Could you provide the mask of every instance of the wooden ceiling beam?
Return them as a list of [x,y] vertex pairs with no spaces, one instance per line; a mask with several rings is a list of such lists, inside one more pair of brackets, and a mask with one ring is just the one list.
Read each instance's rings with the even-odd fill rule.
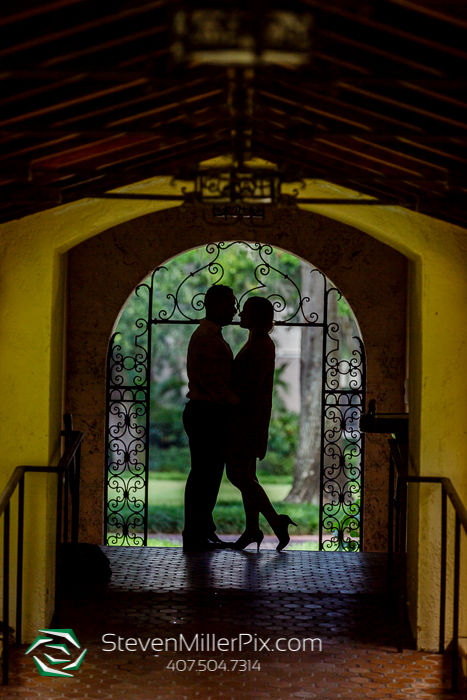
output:
[[[200,94],[197,89],[187,89],[184,95],[171,95],[171,100],[164,99],[165,95],[148,96],[110,105],[87,112],[60,119],[52,125],[56,128],[70,127],[79,131],[83,125],[88,128],[99,129],[105,127],[125,129],[127,124],[140,121],[144,119],[146,122],[143,127],[152,126],[155,119],[159,119],[162,113],[167,120],[172,112],[189,116],[191,112],[199,111],[201,102],[204,108],[219,104],[219,98],[225,96],[224,88],[217,88],[212,84],[210,91]],[[138,105],[142,109],[138,111],[134,108]]]
[[340,139],[330,140],[323,138],[328,142],[345,149],[358,151],[376,159],[381,159],[407,169],[421,167],[426,173],[431,172],[433,177],[441,177],[441,173],[445,173],[449,181],[452,174],[465,170],[467,163],[467,142],[453,147],[457,154],[456,159],[450,159],[447,154],[437,157],[423,149],[407,148],[406,143],[399,141],[384,145],[372,142],[363,138],[355,139]]
[[[107,70],[93,69],[89,70],[69,69],[15,69],[10,66],[7,70],[0,71],[0,81],[23,81],[52,82],[77,78],[82,82],[129,82],[136,80],[144,79],[151,82],[151,86],[155,90],[159,89],[163,90],[170,89],[174,90],[183,88],[192,79],[207,80],[206,74],[200,75],[199,69],[188,69],[181,74],[174,71],[163,77],[157,69],[145,67],[138,70]],[[467,85],[467,81],[451,81],[454,87],[462,88]],[[148,56],[135,57],[147,64]],[[213,72],[225,74],[223,69],[213,68]],[[423,86],[426,82],[431,86],[432,81],[420,81]],[[439,81],[439,85],[444,85],[445,81]],[[316,81],[318,85],[324,81]]]
[[374,177],[369,177],[351,173],[347,174],[334,168],[330,165],[324,165],[307,159],[299,150],[278,148],[270,145],[258,144],[257,152],[260,157],[268,158],[276,163],[285,167],[291,164],[295,164],[297,172],[301,179],[316,179],[348,187],[361,193],[377,197],[394,197],[395,201],[409,197],[410,193],[405,189],[400,187],[400,178],[392,181],[384,180],[383,185]]
[[[358,59],[362,65],[371,65],[371,61],[376,57],[388,62],[393,65],[410,68],[423,74],[428,74],[439,77],[443,77],[443,71],[399,54],[393,53],[377,46],[358,41],[351,37],[344,36],[333,31],[327,31],[320,34],[328,40],[329,45],[325,44],[323,49],[333,55],[340,55],[342,51],[351,50],[351,61],[358,64]],[[376,68],[379,73],[385,74],[381,66],[373,66],[371,72],[374,76],[376,72]],[[336,50],[335,44],[341,46],[340,50]],[[354,52],[359,52],[359,57],[355,57]]]
[[[459,130],[455,129],[451,130],[444,129],[435,133],[422,133],[414,135],[413,131],[409,130],[390,133],[382,131],[328,130],[316,127],[310,124],[309,127],[301,126],[299,122],[279,122],[270,115],[268,119],[256,118],[251,121],[253,130],[266,128],[274,132],[296,138],[305,139],[323,138],[335,140],[348,139],[364,139],[369,142],[380,143],[396,143],[401,139],[415,138],[422,144],[463,143],[467,141],[467,134],[465,129]],[[48,139],[55,137],[67,137],[72,136],[77,139],[90,140],[98,140],[120,135],[153,137],[155,133],[168,136],[179,135],[186,136],[188,132],[195,134],[201,127],[195,123],[196,112],[189,115],[191,121],[187,121],[186,116],[173,117],[172,123],[168,122],[162,126],[156,125],[151,127],[133,128],[128,129],[112,127],[97,129],[88,128],[72,129],[60,129],[50,126],[26,127],[20,126],[16,127],[0,128],[0,140],[5,142],[9,139],[27,138]]]
[[[353,159],[354,152],[367,158],[367,164],[377,165],[379,161],[390,167],[396,164],[396,172],[401,173],[406,177],[411,177],[407,171],[412,167],[418,175],[413,177],[431,176],[432,180],[449,182],[458,180],[457,172],[452,173],[452,167],[448,169],[445,161],[439,159],[436,165],[412,156],[376,145],[361,138],[357,139],[342,137],[336,137],[331,141],[326,134],[308,142],[301,139],[291,138],[286,130],[274,130],[269,128],[262,132],[254,132],[254,145],[257,140],[275,138],[285,143],[311,151],[331,153],[340,158],[345,154]],[[229,123],[219,124],[215,119],[211,119],[203,127],[199,127],[195,132],[181,139],[177,133],[166,136],[156,131],[146,134],[124,134],[108,137],[98,142],[87,143],[76,146],[72,144],[61,153],[56,154],[56,144],[52,148],[52,156],[45,155],[32,161],[32,167],[36,173],[41,169],[75,167],[79,163],[95,158],[112,160],[117,153],[137,147],[138,151],[152,150],[157,143],[159,148],[166,147],[182,143],[189,143],[192,137],[201,138],[205,135],[207,127],[211,133],[229,135]],[[4,167],[8,168],[12,160],[8,160]],[[458,165],[455,170],[461,170]]]
[[[434,81],[425,81],[421,82],[413,81],[400,81],[397,86],[394,80],[394,85],[380,85],[378,89],[384,90],[393,88],[399,90],[402,88],[416,95],[442,103],[454,105],[463,109],[467,109],[467,102],[466,95],[467,85],[463,86],[459,82],[446,80],[443,85],[443,81],[437,81],[436,86]],[[341,86],[344,82],[352,85],[352,81],[341,81]],[[371,86],[362,86],[356,86],[368,89]],[[374,88],[378,87],[375,80]],[[445,105],[438,105],[442,107]]]
[[267,123],[269,133],[282,132],[282,136],[300,140],[305,139],[323,138],[328,140],[357,139],[367,143],[379,144],[396,151],[425,161],[429,160],[434,166],[449,167],[454,163],[464,163],[467,156],[466,130],[453,128],[449,129],[437,130],[431,129],[429,133],[417,133],[412,130],[399,130],[389,133],[380,129],[364,130],[325,128],[323,124],[314,124],[303,117],[303,110],[290,114],[272,107],[262,107],[254,111],[256,116],[253,120],[253,128],[264,130]]
[[[64,166],[59,169],[45,168],[41,171],[42,183],[53,183],[56,179],[66,176],[74,177],[75,179],[66,184],[66,188],[79,185],[86,180],[102,179],[108,175],[116,176],[131,174],[135,177],[140,178],[139,169],[148,162],[151,164],[166,163],[170,165],[172,157],[177,157],[186,154],[202,153],[203,149],[211,149],[215,144],[217,149],[221,144],[224,149],[224,153],[229,151],[230,141],[221,136],[214,137],[212,133],[208,133],[204,139],[200,139],[195,143],[176,143],[169,146],[140,153],[133,153],[131,157],[118,159],[114,162],[107,161],[103,164],[89,162],[84,164],[66,167]],[[167,170],[167,174],[174,174],[170,166]],[[137,178],[133,182],[138,182]]]
[[[255,151],[264,153],[268,151],[272,154],[280,153],[284,165],[289,162],[301,163],[300,176],[310,178],[314,169],[317,173],[316,177],[327,179],[351,186],[351,182],[358,183],[358,187],[366,186],[370,184],[377,185],[385,190],[387,194],[391,194],[390,188],[399,188],[407,194],[414,191],[412,186],[423,186],[433,194],[437,193],[443,193],[445,189],[444,184],[438,180],[428,180],[411,176],[404,177],[390,172],[385,173],[372,170],[363,163],[343,159],[318,152],[313,152],[302,149],[293,144],[268,140],[267,142],[258,140]],[[369,193],[364,188],[365,193]]]
[[[168,26],[163,26],[159,27],[152,27],[146,28],[132,34],[117,37],[95,44],[76,49],[67,53],[55,56],[40,63],[45,68],[64,63],[112,49],[119,48],[123,45],[141,41],[143,39],[154,37],[159,34],[168,32]],[[165,53],[169,54],[169,47],[162,50]]]
[[[467,103],[458,102],[461,109],[456,110],[459,114],[457,119],[451,117],[447,112],[446,105],[443,113],[426,109],[401,99],[396,99],[387,95],[355,86],[344,84],[341,87],[348,93],[352,93],[357,96],[358,102],[368,109],[372,109],[372,103],[381,103],[390,107],[394,108],[402,113],[407,112],[412,113],[416,119],[422,119],[421,126],[426,129],[427,120],[431,120],[445,124],[448,127],[454,127],[458,129],[465,129],[467,134]],[[340,98],[344,101],[343,97]]]
[[6,26],[26,20],[34,19],[34,18],[81,3],[83,0],[58,0],[54,2],[45,2],[41,3],[35,7],[28,6],[27,9],[17,12],[13,12],[0,17],[0,26]]
[[341,128],[357,130],[361,129],[362,133],[383,130],[387,133],[397,133],[398,130],[413,131],[414,135],[418,133],[423,133],[423,129],[415,124],[390,117],[372,110],[356,107],[339,100],[303,90],[299,94],[293,89],[285,90],[281,84],[274,92],[269,91],[269,86],[257,90],[260,106],[265,106],[273,109],[278,108],[290,117],[295,115],[299,116],[306,115],[314,122],[318,119],[322,120],[323,126],[332,130]]
[[[39,109],[32,107],[29,111],[9,110],[9,114],[4,111],[0,123],[0,132],[2,127],[29,126],[28,121],[33,127],[43,126],[48,130],[66,127],[77,132],[80,128],[80,122],[91,122],[92,126],[100,129],[126,118],[130,120],[172,109],[176,107],[180,109],[204,100],[211,100],[224,94],[224,88],[215,89],[211,82],[209,92],[200,93],[199,86],[188,86],[184,94],[171,92],[153,95],[149,94],[130,94],[133,88],[139,89],[139,84],[115,86],[99,93],[88,94],[70,99],[66,102],[49,104]],[[77,112],[76,108],[83,106],[83,110]],[[44,121],[44,117],[49,117],[48,123]],[[141,108],[138,113],[137,107]]]
[[444,140],[440,142],[434,141],[424,141],[417,138],[415,139],[409,138],[401,138],[401,143],[406,154],[418,156],[421,153],[426,153],[430,160],[434,165],[447,166],[450,170],[454,164],[461,164],[457,167],[462,167],[467,160],[467,145],[463,139]]
[[[4,47],[0,49],[0,58],[13,55],[13,54],[51,44],[56,41],[66,39],[82,34],[91,30],[100,29],[105,26],[117,22],[121,22],[133,17],[144,14],[151,10],[163,7],[166,3],[160,0],[153,1],[143,5],[132,4],[125,10],[120,9],[118,13],[107,12],[103,5],[102,7],[103,13],[100,17],[91,21],[71,25],[52,32],[42,32],[37,36],[12,45]],[[168,27],[158,28],[159,31],[166,31]],[[36,23],[34,26],[35,32],[40,28]],[[131,35],[127,39],[131,41]]]
[[[213,84],[222,84],[224,76],[217,73],[207,77],[191,76],[183,82],[179,82],[171,85],[167,83],[163,89],[158,89],[142,76],[133,75],[134,80],[128,81],[120,81],[120,86],[115,91],[105,80],[96,86],[97,81],[90,84],[82,81],[82,75],[76,74],[71,81],[63,80],[19,91],[8,90],[9,82],[3,83],[3,94],[0,98],[0,106],[10,105],[9,111],[3,110],[4,116],[15,116],[20,109],[22,114],[34,115],[39,109],[50,107],[57,109],[62,105],[68,105],[70,101],[85,98],[90,101],[94,99],[99,99],[102,95],[117,94],[127,91],[131,94],[126,95],[125,104],[139,104],[166,96],[179,95],[179,99],[183,101],[183,96],[188,89],[203,94],[203,87],[209,86],[209,91]],[[37,95],[44,95],[43,101],[38,104]],[[108,93],[108,89],[113,91]]]
[[[467,30],[467,22],[464,18],[457,15],[453,15],[443,11],[443,7],[446,7],[446,5],[437,1],[431,6],[422,1],[402,0],[387,0],[385,1],[391,4],[396,5],[409,11],[423,15],[432,19],[450,24],[457,28],[463,29]],[[459,6],[465,6],[465,2],[461,2]]]
[[112,140],[105,144],[76,151],[71,154],[66,154],[50,158],[43,158],[31,163],[33,170],[70,170],[83,164],[86,170],[97,170],[101,168],[112,168],[115,164],[119,164],[173,148],[184,148],[195,146],[201,139],[209,143],[209,139],[216,141],[224,139],[228,136],[223,129],[213,129],[209,131],[200,132],[195,138],[185,139],[174,138],[162,140],[159,136],[155,136],[149,140],[141,140],[135,142],[120,140],[115,144]]
[[[127,83],[137,80],[145,80],[150,83],[153,91],[169,89],[173,90],[182,89],[193,80],[207,80],[206,76],[200,77],[198,69],[191,69],[184,72],[182,78],[178,72],[162,78],[156,69],[145,69],[129,71],[108,70],[50,69],[15,69],[11,67],[7,70],[0,70],[0,80],[6,83],[10,81],[16,86],[18,81],[45,83],[50,82],[52,89],[56,82],[61,84],[61,81],[74,80],[84,83],[105,82]],[[320,78],[314,71],[311,75],[304,71],[299,71],[290,75],[283,75],[282,79],[286,80],[297,88],[303,86],[312,90],[327,90],[331,87],[338,88],[348,84],[355,87],[384,89],[405,87],[412,89],[432,91],[434,97],[441,99],[449,99],[441,91],[454,91],[462,93],[467,87],[467,79],[442,77],[433,77],[429,78],[379,77],[369,74],[364,76],[357,74],[349,74],[344,77],[337,75],[332,76],[324,75]],[[265,78],[271,80],[270,72],[259,68],[256,73],[260,82]],[[223,69],[215,69],[218,76],[225,76]],[[273,76],[278,79],[279,67]],[[148,58],[140,57],[142,61]],[[196,73],[193,78],[190,73]]]
[[[103,141],[109,140],[117,136],[124,137],[128,133],[129,137],[142,135],[140,131],[126,132],[123,128],[119,130],[97,133],[92,139],[75,131],[70,136],[60,136],[61,132],[56,130],[56,135],[61,137],[57,139],[51,138],[47,141],[41,142],[34,138],[12,138],[8,141],[3,141],[0,161],[11,160],[19,157],[23,159],[27,157],[32,160],[48,156],[53,156],[71,152],[90,146],[98,140]],[[179,136],[185,139],[192,134],[192,129],[195,135],[202,129],[228,128],[225,113],[218,110],[202,106],[202,109],[194,111],[190,116],[193,127],[188,126],[184,129],[176,130],[172,133],[168,130],[168,137]],[[159,132],[164,136],[164,132],[156,128],[152,131],[142,133],[152,139]],[[175,113],[168,115],[173,120],[183,119],[183,115],[179,116]],[[48,134],[53,135],[52,129]]]
[[378,75],[390,80],[413,79],[431,79],[424,76],[430,75],[434,79],[442,79],[443,75],[441,71],[424,69],[423,71],[414,68],[411,75],[407,75],[408,70],[408,66],[404,65],[400,65],[380,56],[380,60],[376,63],[374,59],[369,61],[365,52],[359,51],[360,52],[346,50],[345,55],[340,51],[335,51],[333,45],[328,46],[323,46],[313,51],[313,56],[315,61],[319,61],[327,67],[330,73],[337,72],[340,76],[344,75],[346,79],[350,76],[358,75],[364,78],[371,78],[376,79]]
[[362,139],[329,139],[323,137],[315,139],[314,145],[318,144],[326,149],[331,149],[337,153],[348,153],[352,158],[352,153],[357,157],[363,157],[376,163],[380,162],[395,168],[400,168],[401,177],[404,171],[407,175],[410,171],[418,176],[431,178],[435,179],[445,177],[447,172],[446,168],[435,166],[428,162],[408,156],[393,149],[385,148],[379,145],[375,145]]
[[422,177],[433,180],[440,180],[447,181],[448,168],[434,165],[428,161],[414,158],[394,149],[384,148],[362,139],[337,139],[317,138],[312,141],[292,139],[283,136],[281,137],[275,132],[265,129],[253,136],[253,148],[258,139],[269,143],[273,137],[298,147],[306,149],[312,152],[328,153],[346,160],[355,158],[360,160],[365,159],[368,165],[372,163],[375,168],[380,164],[386,171],[389,167],[400,174],[396,177],[413,177],[418,178]]
[[[291,119],[295,117],[298,129],[301,121],[314,124],[317,132],[323,131],[357,133],[360,127],[362,136],[370,136],[373,132],[377,134],[382,132],[393,133],[395,137],[403,135],[408,138],[410,131],[415,138],[434,135],[455,136],[467,134],[467,121],[462,121],[460,111],[456,120],[441,114],[428,114],[423,110],[407,106],[400,109],[399,105],[395,105],[391,114],[387,110],[392,106],[389,99],[382,96],[376,96],[373,101],[359,94],[352,104],[348,101],[315,94],[305,89],[285,91],[282,86],[273,93],[265,91],[270,86],[258,90],[259,106],[255,110],[255,115],[266,109],[276,110]],[[374,103],[383,105],[377,111]]]
[[134,165],[130,167],[114,168],[107,172],[102,170],[92,186],[82,182],[71,183],[62,189],[63,201],[71,201],[92,195],[92,193],[109,191],[160,175],[168,175],[177,177],[177,169],[181,173],[196,166],[198,162],[223,155],[228,151],[229,144],[224,141],[219,141],[209,145],[201,144],[178,152],[174,151],[169,154],[165,154]]
[[108,123],[110,127],[124,129],[129,124],[133,126],[139,122],[142,126],[153,124],[154,117],[164,113],[165,121],[169,118],[167,113],[173,112],[174,116],[182,114],[185,118],[189,119],[191,114],[195,113],[199,113],[208,109],[217,108],[221,112],[221,108],[225,103],[225,109],[222,113],[223,117],[228,114],[226,102],[227,102],[227,96],[223,88],[216,88],[212,85],[212,89],[208,92],[203,94],[185,95],[181,103],[177,101],[167,102],[155,107],[152,105],[141,113],[116,116]]
[[96,92],[90,92],[70,98],[65,102],[59,103],[53,102],[41,108],[24,112],[20,111],[13,115],[0,118],[0,127],[24,122],[30,119],[37,119],[42,116],[47,115],[72,107],[80,105],[121,93],[144,83],[144,81],[136,81],[135,83],[115,85]]
[[263,106],[255,109],[252,121],[252,128],[264,129],[266,123],[269,129],[281,131],[291,137],[307,139],[320,138],[338,139],[343,138],[363,139],[377,143],[396,143],[400,140],[412,139],[424,143],[431,144],[462,143],[466,140],[467,132],[465,128],[460,129],[447,127],[432,129],[428,132],[416,132],[412,129],[403,129],[385,130],[384,126],[375,129],[346,127],[336,128],[327,128],[324,123],[319,123],[309,113],[305,119],[303,109],[296,112],[280,110],[273,106]]
[[[455,57],[461,57],[467,61],[467,54],[463,51],[443,43],[424,36],[421,34],[423,27],[419,25],[420,33],[409,32],[403,30],[398,26],[376,20],[362,12],[352,12],[348,10],[348,3],[344,0],[335,0],[331,3],[323,3],[322,0],[304,0],[306,5],[317,10],[320,18],[327,14],[341,18],[347,22],[356,24],[369,30],[368,35],[377,38],[378,34],[386,34],[397,39],[406,41],[410,43],[436,51],[443,52]],[[356,33],[349,28],[349,34]]]

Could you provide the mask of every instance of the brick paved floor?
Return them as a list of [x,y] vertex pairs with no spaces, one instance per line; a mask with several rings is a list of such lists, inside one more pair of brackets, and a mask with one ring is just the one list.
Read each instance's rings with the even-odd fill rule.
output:
[[[153,700],[251,700],[294,700],[347,698],[354,700],[369,698],[454,700],[464,696],[448,693],[450,668],[440,655],[416,652],[405,629],[403,654],[396,653],[396,614],[388,604],[385,588],[385,555],[311,552],[244,552],[222,551],[186,554],[176,548],[104,548],[112,563],[113,575],[109,584],[78,587],[63,600],[60,627],[73,629],[80,642],[89,652],[73,678],[51,678],[38,675],[32,657],[23,655],[26,647],[12,652],[11,685],[0,692],[4,700],[46,698]],[[216,638],[237,639],[241,633],[244,649],[228,651],[206,649]],[[306,650],[293,651],[305,638],[320,639],[311,651],[309,641]],[[167,644],[168,650],[141,646],[156,638]],[[195,640],[198,634],[198,650],[184,648]],[[174,643],[180,644],[180,634],[187,644],[175,652]],[[120,637],[120,649],[110,650]]]

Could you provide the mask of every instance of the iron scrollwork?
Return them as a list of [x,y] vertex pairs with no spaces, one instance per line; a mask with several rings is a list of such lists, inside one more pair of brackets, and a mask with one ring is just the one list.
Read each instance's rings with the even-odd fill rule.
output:
[[[365,350],[361,340],[358,336],[352,337],[356,347],[347,351],[350,355],[343,357],[338,322],[326,323],[323,341],[322,426],[320,505],[320,548],[325,550],[354,551],[361,550],[363,534],[363,471],[364,443],[358,427],[360,414],[364,411],[366,376]],[[327,311],[331,294],[342,296],[336,288],[331,287],[327,292]]]
[[[207,263],[184,277],[177,287],[174,293],[167,295],[167,307],[155,311],[152,320],[152,324],[165,323],[178,323],[182,322],[199,323],[204,313],[204,292],[198,292],[190,299],[183,299],[183,290],[190,285],[195,277],[206,271],[211,277],[209,285],[222,284],[225,276],[225,271],[220,258],[221,254],[233,246],[241,246],[258,255],[259,261],[254,270],[254,283],[237,299],[239,306],[248,295],[258,292],[264,293],[274,306],[275,313],[284,315],[275,325],[307,325],[320,326],[319,315],[316,311],[307,312],[306,306],[311,300],[307,297],[303,297],[299,288],[293,279],[281,271],[270,259],[274,252],[274,247],[254,242],[234,241],[207,244],[205,251],[211,258]],[[273,292],[267,295],[267,289],[272,286],[268,278],[270,274],[274,274],[289,286],[289,294],[287,300],[282,293]],[[154,274],[158,272],[167,271],[166,266],[157,269]]]
[[[189,191],[182,187],[186,202],[215,205],[231,205],[235,206],[250,205],[254,207],[262,205],[280,204],[284,202],[291,204],[299,195],[298,186],[305,187],[305,182],[297,176],[296,172],[269,168],[250,168],[244,165],[240,168],[218,169],[199,169],[182,173],[174,177],[173,182],[178,180],[191,182],[194,188]],[[282,187],[283,183],[292,183],[296,186],[290,195],[282,195]]]
[[229,219],[239,219],[250,218],[250,220],[259,219],[264,221],[265,217],[265,207],[256,205],[256,206],[251,205],[247,206],[239,205],[213,205],[212,214],[213,219],[223,219],[225,222]]
[[[169,264],[156,269],[135,291],[140,304],[140,312],[134,323],[133,338],[113,334],[109,348],[107,378],[107,407],[106,528],[108,544],[145,545],[147,541],[147,523],[150,415],[152,328],[159,324],[197,324],[204,315],[204,294],[194,282],[197,278],[207,280],[206,287],[223,282],[226,273],[220,256],[234,245],[258,257],[253,279],[246,286],[238,301],[240,306],[248,295],[259,293],[270,298],[276,313],[276,325],[312,327],[321,332],[322,346],[320,536],[320,549],[354,551],[361,549],[362,535],[363,481],[363,440],[358,428],[358,421],[365,403],[365,357],[363,343],[359,337],[353,338],[355,348],[342,347],[339,325],[334,318],[329,320],[330,299],[341,296],[319,269],[309,270],[322,290],[322,308],[310,308],[310,298],[303,295],[296,282],[282,271],[274,261],[274,247],[254,242],[235,241],[208,244],[205,249],[208,259],[204,264],[183,277],[163,300],[157,296],[157,278],[170,273]],[[287,292],[277,292],[278,279]]]
[[141,301],[141,310],[145,315],[136,319],[134,324],[135,330],[134,343],[130,343],[118,333],[113,334],[109,346],[107,370],[107,452],[105,513],[106,543],[112,545],[144,545],[147,540],[148,437],[149,432],[151,324],[152,302],[155,272],[134,291]]

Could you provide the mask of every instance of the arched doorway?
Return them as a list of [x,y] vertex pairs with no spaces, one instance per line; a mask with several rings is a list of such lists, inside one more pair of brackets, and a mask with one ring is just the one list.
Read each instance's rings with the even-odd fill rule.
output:
[[[233,288],[242,290],[238,299],[241,304],[249,295],[261,294],[270,298],[276,308],[276,326],[297,327],[316,336],[320,357],[320,409],[316,419],[320,425],[319,470],[319,549],[357,551],[363,547],[363,476],[364,452],[363,439],[358,430],[358,418],[365,405],[366,364],[363,343],[354,317],[340,292],[320,270],[309,266],[312,293],[304,294],[296,280],[280,264],[283,251],[258,242],[232,241],[211,244],[196,251],[199,261],[187,275],[177,268],[177,258],[154,270],[134,291],[130,320],[125,317],[126,306],[114,328],[108,352],[106,393],[107,401],[105,503],[104,529],[108,544],[142,545],[147,543],[148,519],[148,475],[151,445],[151,357],[153,352],[155,331],[169,325],[191,327],[203,317],[203,293],[213,284],[229,282],[224,261],[226,254],[235,251],[238,268]],[[342,341],[340,323],[330,309],[340,303],[347,307],[355,332],[345,345]],[[242,273],[242,259],[255,260],[249,278]]]

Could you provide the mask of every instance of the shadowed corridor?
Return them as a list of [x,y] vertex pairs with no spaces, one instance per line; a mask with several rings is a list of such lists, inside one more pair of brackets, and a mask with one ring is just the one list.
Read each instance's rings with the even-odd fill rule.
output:
[[[384,554],[292,551],[284,553],[222,550],[206,553],[183,553],[182,549],[104,547],[114,572],[108,584],[77,586],[63,595],[60,627],[72,628],[88,654],[73,678],[51,678],[38,675],[31,657],[24,655],[25,647],[12,653],[10,686],[3,689],[2,698],[64,698],[115,699],[226,700],[271,698],[280,700],[316,698],[418,698],[459,698],[463,695],[448,693],[450,674],[440,655],[416,651],[407,628],[404,632],[404,653],[397,653],[397,611],[388,606],[386,590],[386,558]],[[178,645],[181,634],[189,645],[198,634],[198,650],[174,649],[174,641],[168,642],[168,650],[143,650],[131,641],[125,650],[126,639],[141,640],[142,645],[155,638],[175,640]],[[243,651],[206,651],[207,640],[238,639],[242,633]],[[304,639],[314,638],[314,649],[292,651]],[[210,659],[209,669],[202,670],[203,663]]]

